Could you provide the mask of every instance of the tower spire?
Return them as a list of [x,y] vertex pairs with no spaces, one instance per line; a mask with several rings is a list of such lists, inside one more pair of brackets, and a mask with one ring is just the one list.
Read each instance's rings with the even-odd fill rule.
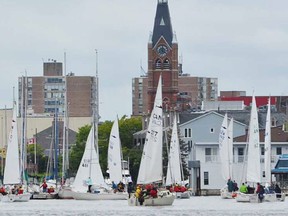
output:
[[155,17],[153,33],[152,38],[152,46],[154,47],[157,43],[161,37],[163,37],[171,47],[172,45],[173,37],[173,33],[170,16],[168,4],[168,0],[158,0],[158,2],[156,12],[156,17]]

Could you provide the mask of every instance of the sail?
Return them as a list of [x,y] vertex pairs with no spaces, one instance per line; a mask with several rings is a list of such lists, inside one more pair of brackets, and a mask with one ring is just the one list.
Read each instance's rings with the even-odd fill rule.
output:
[[106,187],[103,176],[101,168],[99,163],[99,159],[97,155],[94,143],[94,126],[92,126],[89,133],[86,143],[85,149],[77,173],[75,177],[75,180],[73,184],[73,190],[77,192],[86,192],[88,187],[86,184],[87,179],[90,177],[93,185],[102,186],[102,187]]
[[109,140],[108,155],[108,165],[110,180],[115,182],[116,184],[122,181],[122,177],[121,154],[121,145],[119,132],[118,119],[116,119],[113,124],[111,131]]
[[4,176],[3,183],[6,184],[20,184],[21,180],[20,171],[20,161],[19,150],[18,139],[17,122],[16,109],[16,105],[14,104],[13,110],[13,114],[10,133],[9,138],[7,145],[7,150],[5,167],[4,172]]
[[162,111],[162,79],[160,75],[153,109],[150,118],[144,146],[138,175],[137,184],[148,184],[153,182],[162,181],[162,156],[163,134]]
[[233,174],[233,124],[234,120],[232,117],[231,119],[228,126],[228,149],[229,165],[229,170],[230,178],[232,179],[234,177]]
[[230,172],[230,168],[229,149],[228,130],[228,118],[227,113],[226,113],[223,120],[220,131],[219,138],[219,153],[221,162],[221,166],[222,176],[224,180],[227,180],[231,178]]
[[265,135],[265,172],[266,182],[269,183],[271,183],[271,111],[270,102],[270,98],[268,99],[267,112],[266,120]]
[[173,125],[172,134],[171,138],[169,155],[168,162],[167,174],[166,181],[166,185],[171,185],[177,183],[181,183],[182,179],[181,178],[181,159],[179,141],[178,136],[177,125],[176,116],[175,114]]
[[247,181],[250,182],[261,182],[260,152],[259,135],[258,115],[257,110],[255,96],[253,95],[252,99],[252,103],[250,121],[248,139],[248,147],[247,168]]

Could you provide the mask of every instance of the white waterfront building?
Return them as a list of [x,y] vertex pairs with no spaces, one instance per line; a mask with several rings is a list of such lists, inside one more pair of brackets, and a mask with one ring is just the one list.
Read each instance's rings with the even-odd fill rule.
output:
[[[219,113],[211,110],[210,112],[198,114],[180,115],[180,122],[179,126],[182,140],[190,145],[191,149],[188,161],[198,162],[198,166],[197,170],[192,168],[191,171],[190,183],[195,193],[197,189],[201,190],[201,194],[217,194],[222,187],[227,184],[227,180],[223,179],[221,172],[221,165],[219,155],[219,135],[225,112]],[[239,184],[245,180],[245,176],[243,175],[246,156],[246,130],[248,127],[247,119],[249,119],[249,112],[239,114],[239,112],[234,113],[228,113],[228,117],[234,116],[233,127],[233,173],[232,178]],[[282,126],[276,126],[282,124],[281,119],[282,115],[280,119],[274,115],[275,121],[272,121],[272,126],[271,159],[271,166],[273,169],[280,155],[288,153],[288,144],[287,133],[283,130]],[[260,135],[261,161],[262,170],[264,170],[264,129],[260,130]],[[245,116],[242,122],[235,120],[236,118],[241,119],[240,115]],[[261,115],[259,119],[260,123],[260,129],[262,120]]]

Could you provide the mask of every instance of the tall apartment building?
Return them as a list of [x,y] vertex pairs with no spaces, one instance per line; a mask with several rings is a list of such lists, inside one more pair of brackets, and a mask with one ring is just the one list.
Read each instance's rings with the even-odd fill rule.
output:
[[[72,73],[68,74],[67,76],[63,75],[63,66],[61,62],[57,62],[54,60],[51,62],[45,62],[43,65],[43,76],[35,77],[19,77],[18,82],[18,96],[19,94],[18,100],[19,110],[23,110],[22,108],[25,103],[27,104],[27,115],[37,116],[38,115],[49,115],[57,112],[60,116],[64,114],[65,110],[65,105],[67,102],[68,116],[73,117],[91,117],[96,91],[96,78],[91,76],[76,76]],[[67,101],[65,98],[65,92],[67,95]],[[21,117],[21,112],[18,113]]]
[[145,76],[133,78],[132,83],[132,115],[142,115],[151,112],[153,105],[154,98],[156,93],[157,85],[160,74],[162,75],[162,85],[163,104],[165,110],[175,110],[182,111],[188,109],[200,109],[202,100],[217,100],[218,90],[218,78],[192,77],[187,74],[183,74],[182,70],[182,66],[178,61],[178,44],[176,36],[173,32],[167,0],[158,0],[153,31],[148,42],[148,72]]

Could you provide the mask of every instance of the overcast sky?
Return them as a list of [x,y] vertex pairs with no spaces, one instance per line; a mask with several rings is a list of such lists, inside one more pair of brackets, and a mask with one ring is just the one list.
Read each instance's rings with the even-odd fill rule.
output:
[[[147,71],[147,46],[149,35],[153,28],[156,11],[157,0],[51,0],[47,1],[31,0],[0,0],[0,71],[1,75],[0,94],[0,108],[12,107],[13,86],[17,89],[17,78],[25,74],[25,70],[29,76],[41,76],[43,72],[43,60],[54,59],[60,62],[64,62],[64,51],[67,57],[67,72],[72,72],[76,75],[95,76],[96,58],[95,49],[98,49],[98,67],[100,82],[100,112],[101,120],[114,120],[116,116],[131,115],[132,111],[132,78],[142,75],[140,65]],[[218,78],[218,91],[237,90],[246,91],[247,95],[251,95],[254,88],[255,95],[288,95],[288,23],[288,0],[169,0],[170,13],[173,30],[176,32],[179,46],[179,55],[182,55],[184,72],[193,76],[214,77]]]

